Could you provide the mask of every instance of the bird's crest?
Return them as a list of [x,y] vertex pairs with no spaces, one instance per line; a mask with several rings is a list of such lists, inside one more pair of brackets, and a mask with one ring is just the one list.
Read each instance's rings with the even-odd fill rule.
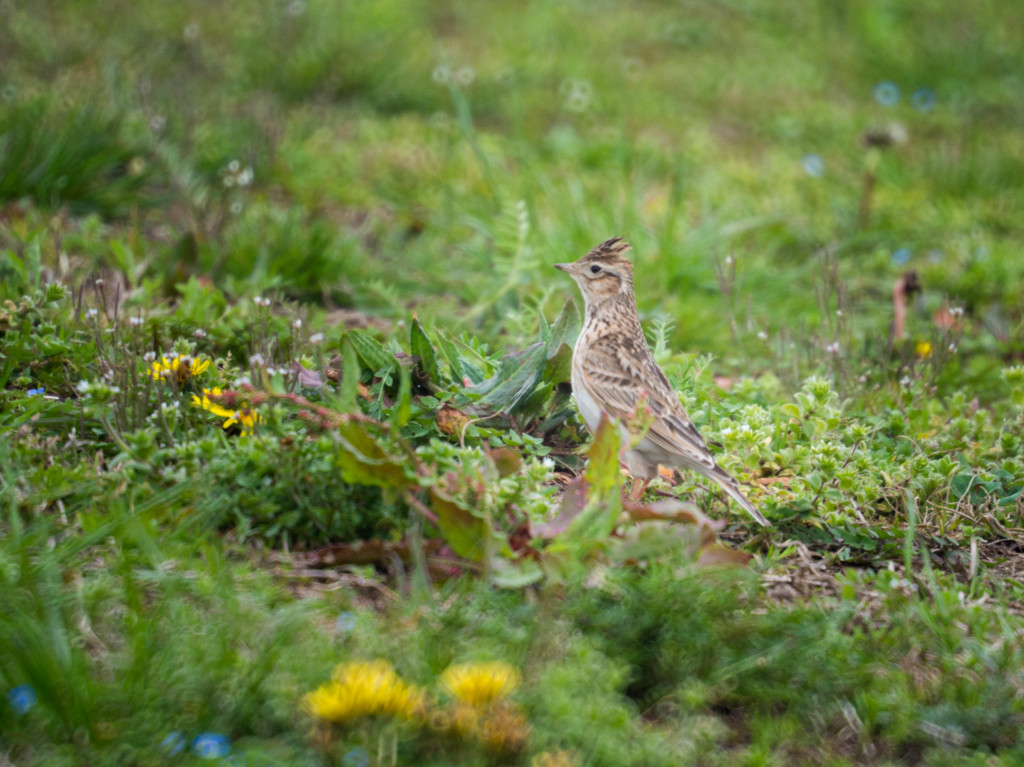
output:
[[615,237],[598,245],[580,259],[580,263],[598,263],[610,265],[628,265],[631,271],[632,264],[625,254],[633,247],[620,237]]

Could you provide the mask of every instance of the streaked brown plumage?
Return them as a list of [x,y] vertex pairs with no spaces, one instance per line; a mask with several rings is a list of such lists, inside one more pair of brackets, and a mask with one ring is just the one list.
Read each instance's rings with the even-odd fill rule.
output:
[[574,278],[582,293],[585,303],[585,321],[573,353],[571,380],[574,396],[583,418],[592,431],[596,430],[603,413],[619,423],[624,439],[629,439],[627,423],[632,419],[639,404],[645,402],[654,418],[644,438],[624,454],[629,473],[644,483],[657,475],[659,465],[697,471],[717,483],[763,526],[769,523],[742,493],[736,480],[717,464],[652,354],[644,336],[637,312],[633,288],[633,265],[624,254],[632,247],[619,237],[600,244],[577,262],[554,265]]

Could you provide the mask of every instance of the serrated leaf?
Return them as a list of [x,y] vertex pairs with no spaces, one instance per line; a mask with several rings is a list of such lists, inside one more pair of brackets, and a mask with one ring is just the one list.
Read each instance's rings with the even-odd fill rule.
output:
[[368,369],[375,373],[385,368],[392,372],[395,368],[396,362],[394,356],[385,350],[381,344],[363,331],[351,330],[346,336],[361,359]]
[[419,366],[429,381],[440,383],[437,363],[434,348],[429,338],[416,318],[411,322],[410,335],[410,347],[411,353],[419,358]]

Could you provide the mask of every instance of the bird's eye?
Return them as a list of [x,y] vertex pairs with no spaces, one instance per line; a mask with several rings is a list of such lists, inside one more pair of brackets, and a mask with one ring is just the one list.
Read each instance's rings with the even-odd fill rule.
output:
[[601,271],[601,267],[597,265],[593,265],[590,269],[591,273],[596,274],[600,272]]

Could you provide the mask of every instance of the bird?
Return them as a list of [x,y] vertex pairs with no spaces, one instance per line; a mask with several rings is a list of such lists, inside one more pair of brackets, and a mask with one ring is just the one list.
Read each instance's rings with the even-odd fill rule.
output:
[[[570,275],[579,287],[585,303],[585,320],[573,350],[570,381],[576,404],[589,430],[595,433],[604,415],[618,423],[626,448],[623,455],[628,471],[635,479],[634,492],[638,498],[661,466],[696,471],[717,483],[761,525],[768,526],[768,520],[743,494],[736,479],[718,465],[653,355],[643,333],[634,296],[633,264],[625,255],[632,247],[619,236],[601,243],[575,262],[554,264],[556,268]],[[636,444],[630,445],[637,435],[630,433],[631,424],[636,424],[637,409],[644,406],[649,410],[650,428]]]

